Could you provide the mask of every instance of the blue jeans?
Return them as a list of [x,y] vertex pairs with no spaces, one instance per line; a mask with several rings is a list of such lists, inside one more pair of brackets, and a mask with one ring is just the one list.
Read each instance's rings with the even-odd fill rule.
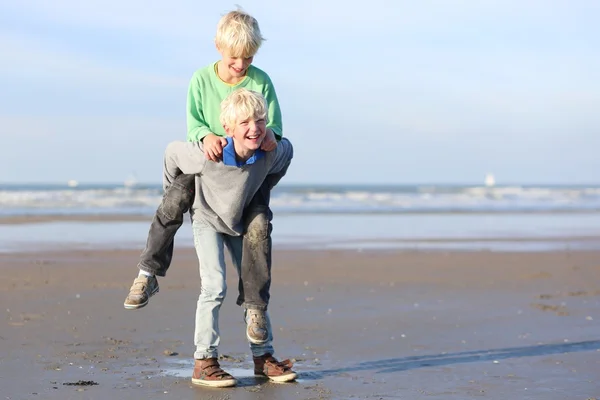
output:
[[[241,277],[241,269],[243,245],[243,238],[215,232],[213,228],[195,220],[192,224],[195,248],[199,259],[199,269],[201,281],[201,288],[196,310],[194,342],[196,347],[194,358],[199,359],[218,357],[218,347],[220,343],[219,318],[219,312],[227,291],[225,257],[224,246],[228,248],[235,268]],[[259,345],[249,343],[254,358],[268,353],[274,354],[271,324],[268,312],[265,313],[268,326],[269,337],[266,343]]]

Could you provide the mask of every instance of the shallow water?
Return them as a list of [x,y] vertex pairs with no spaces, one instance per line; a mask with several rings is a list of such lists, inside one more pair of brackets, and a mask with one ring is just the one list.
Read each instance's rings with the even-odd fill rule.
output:
[[[363,214],[327,215],[276,215],[274,221],[273,240],[276,247],[323,249],[339,248],[344,249],[476,250],[505,251],[543,251],[569,248],[578,249],[600,248],[598,241],[590,238],[600,236],[600,214],[593,213],[583,214],[478,214],[368,215]],[[149,217],[147,222],[133,221],[109,222],[85,221],[60,221],[40,223],[0,225],[0,252],[46,250],[69,248],[141,248],[145,243],[150,221]],[[192,243],[191,229],[187,223],[177,234],[177,246],[191,247]]]

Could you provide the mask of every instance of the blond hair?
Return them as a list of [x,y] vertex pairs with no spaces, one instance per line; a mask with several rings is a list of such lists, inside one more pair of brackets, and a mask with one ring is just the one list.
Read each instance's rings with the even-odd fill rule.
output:
[[230,12],[223,16],[218,23],[215,41],[218,48],[222,50],[229,50],[231,57],[237,57],[248,58],[254,56],[260,47],[264,39],[261,34],[258,22],[255,18],[240,9]]
[[258,120],[263,119],[267,120],[267,105],[264,96],[260,93],[243,88],[241,88],[232,92],[222,101],[221,106],[220,121],[222,125],[231,127],[238,122],[250,119]]

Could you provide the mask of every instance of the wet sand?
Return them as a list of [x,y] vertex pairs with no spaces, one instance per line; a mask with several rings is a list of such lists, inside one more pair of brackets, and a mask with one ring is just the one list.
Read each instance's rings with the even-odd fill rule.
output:
[[191,385],[193,318],[199,287],[196,256],[191,249],[179,249],[169,275],[159,281],[161,290],[144,310],[126,311],[121,304],[136,273],[137,251],[65,251],[53,253],[0,254],[0,399],[345,399],[354,398],[377,399],[581,399],[600,398],[600,252],[495,253],[491,252],[331,251],[279,251],[275,252],[271,312],[278,358],[295,358],[299,382],[280,386],[251,376],[251,360],[245,339],[241,309],[235,305],[236,275],[229,273],[230,290],[221,314],[223,366],[240,378],[239,386],[231,389],[208,389]]

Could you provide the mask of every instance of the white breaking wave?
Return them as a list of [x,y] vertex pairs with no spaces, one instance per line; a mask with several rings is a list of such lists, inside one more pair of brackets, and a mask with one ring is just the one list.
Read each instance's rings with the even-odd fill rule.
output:
[[90,209],[101,209],[157,207],[160,201],[162,195],[150,190],[133,190],[122,188],[124,189],[104,189],[41,191],[0,191],[0,208],[5,209],[73,209],[77,208]]
[[[552,211],[600,211],[600,187],[523,187],[517,186],[493,187],[471,186],[452,186],[360,187],[305,187],[281,186],[274,189],[271,205],[275,212],[298,213],[322,212],[327,213],[349,212],[354,213],[371,213],[375,212],[394,213],[446,212],[529,212]],[[57,212],[62,213],[152,213],[160,203],[162,191],[156,187],[152,188],[115,187],[98,188],[58,188],[32,187],[0,189],[0,215],[13,215]]]

